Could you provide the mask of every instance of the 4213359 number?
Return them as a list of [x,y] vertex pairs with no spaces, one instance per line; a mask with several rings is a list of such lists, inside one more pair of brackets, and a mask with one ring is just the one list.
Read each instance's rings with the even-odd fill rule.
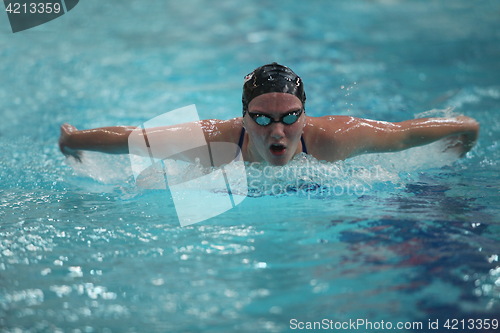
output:
[[39,3],[34,2],[30,3],[9,3],[6,8],[6,12],[10,14],[59,14],[63,10],[60,3],[38,2]]

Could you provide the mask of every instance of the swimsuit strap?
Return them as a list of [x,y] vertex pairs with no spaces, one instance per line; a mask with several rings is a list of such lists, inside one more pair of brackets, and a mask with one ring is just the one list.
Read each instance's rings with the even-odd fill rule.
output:
[[243,126],[241,132],[240,137],[238,143],[238,145],[240,149],[241,150],[242,150],[243,140],[244,142],[245,129]]
[[308,154],[307,150],[303,136],[301,136],[302,150],[303,153]]
[[[245,129],[243,126],[241,132],[240,137],[238,143],[240,150],[242,150],[243,140],[244,142]],[[308,154],[308,153],[305,142],[303,136],[301,136],[302,150],[303,153]]]

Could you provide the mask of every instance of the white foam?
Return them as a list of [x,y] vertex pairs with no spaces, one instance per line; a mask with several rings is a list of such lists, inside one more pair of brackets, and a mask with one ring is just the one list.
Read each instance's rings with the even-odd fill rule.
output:
[[[245,169],[247,179],[232,179],[231,192],[236,195],[249,193],[253,196],[268,195],[281,195],[289,193],[315,191],[320,194],[326,190],[337,195],[348,193],[358,195],[366,193],[377,183],[390,183],[397,186],[404,185],[412,175],[418,176],[417,172],[451,165],[458,158],[455,152],[444,152],[446,144],[443,140],[431,144],[399,152],[361,155],[347,160],[333,163],[323,162],[305,154],[299,154],[286,166],[275,166],[264,164],[251,163],[241,164],[236,167]],[[192,191],[214,192],[221,191],[216,179],[210,180],[218,175],[217,169],[204,167],[200,165],[179,161],[165,160],[162,168],[150,168],[144,171],[132,187],[144,189],[166,189],[169,184],[173,185],[188,182]],[[67,159],[69,163],[78,175],[91,178],[103,184],[134,184],[129,157],[86,152],[81,163]]]

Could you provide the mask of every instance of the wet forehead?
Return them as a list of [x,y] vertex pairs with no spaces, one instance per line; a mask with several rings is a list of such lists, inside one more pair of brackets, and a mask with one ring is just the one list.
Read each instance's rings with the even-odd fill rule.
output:
[[293,95],[286,93],[268,93],[259,96],[255,98],[250,102],[249,107],[249,112],[274,113],[279,114],[286,113],[291,111],[295,111],[302,108],[302,103],[299,98]]

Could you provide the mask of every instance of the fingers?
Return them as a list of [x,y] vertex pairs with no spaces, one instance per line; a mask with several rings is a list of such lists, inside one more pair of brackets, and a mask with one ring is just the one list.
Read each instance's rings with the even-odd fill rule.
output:
[[81,163],[82,161],[82,157],[81,159],[82,154],[81,151],[73,151],[73,154],[71,156],[76,160]]
[[465,135],[459,135],[457,136],[449,137],[444,140],[445,144],[445,148],[444,148],[443,152],[446,152],[450,151],[455,153],[460,157],[464,157],[467,153],[473,146],[473,142],[472,144],[466,140],[466,139]]
[[82,152],[77,150],[74,150],[60,144],[60,149],[61,151],[67,158],[72,157],[79,162],[82,162]]
[[59,140],[59,147],[61,152],[67,157],[71,157],[75,158],[78,162],[82,162],[81,156],[82,156],[81,152],[77,150],[74,150],[68,147],[69,140],[71,133],[77,131],[76,127],[67,123],[65,123],[61,125],[60,130],[61,132]]

